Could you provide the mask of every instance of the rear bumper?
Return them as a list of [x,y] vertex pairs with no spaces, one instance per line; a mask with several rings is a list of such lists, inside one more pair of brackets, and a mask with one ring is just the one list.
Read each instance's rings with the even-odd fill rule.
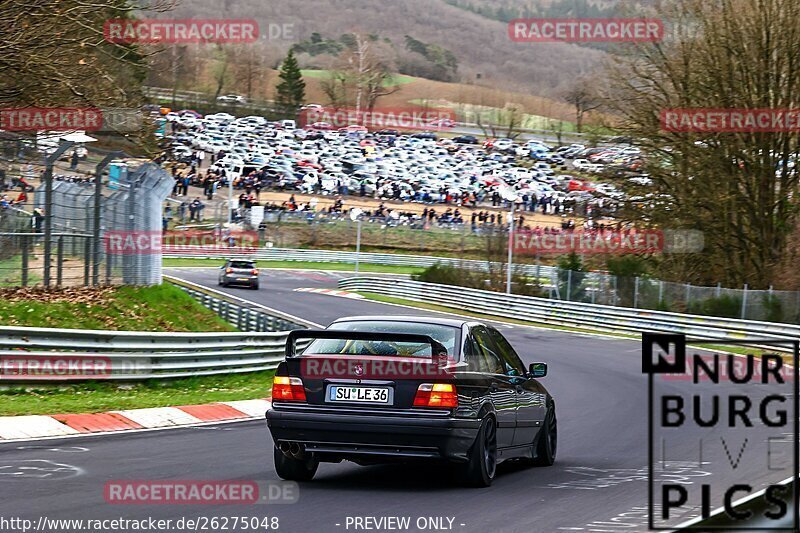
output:
[[308,451],[336,457],[366,457],[444,459],[452,461],[466,461],[469,449],[474,442],[480,427],[480,420],[419,414],[395,415],[335,413],[313,408],[292,407],[285,409],[274,406],[267,413],[267,422],[274,441],[278,443],[284,441],[302,443]]
[[246,275],[225,275],[222,277],[222,281],[230,285],[257,285],[259,280],[258,276]]

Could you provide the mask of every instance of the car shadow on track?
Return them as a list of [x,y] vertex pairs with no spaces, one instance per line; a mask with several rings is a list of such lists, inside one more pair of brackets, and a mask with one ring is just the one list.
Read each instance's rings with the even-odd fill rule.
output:
[[[347,468],[330,471],[322,465],[310,485],[341,490],[379,490],[405,492],[411,490],[417,492],[459,490],[465,488],[451,467],[436,463],[415,463],[360,466],[343,461]],[[542,469],[528,466],[518,461],[508,461],[498,465],[495,485],[501,485],[511,480],[517,480],[526,475],[533,475]]]

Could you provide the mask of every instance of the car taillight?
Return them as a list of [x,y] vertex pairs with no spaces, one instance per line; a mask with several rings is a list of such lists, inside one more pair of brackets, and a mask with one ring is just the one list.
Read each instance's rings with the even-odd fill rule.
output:
[[259,273],[258,269],[254,269],[251,271],[252,275],[258,275]]
[[296,377],[280,376],[275,376],[272,391],[272,401],[306,401],[306,397],[304,387],[301,379]]
[[226,268],[226,273],[232,273],[233,271],[233,269],[229,267],[230,268]]
[[419,386],[413,402],[414,407],[452,408],[457,407],[458,403],[457,391],[454,385],[443,383],[436,383],[432,384],[428,383]]

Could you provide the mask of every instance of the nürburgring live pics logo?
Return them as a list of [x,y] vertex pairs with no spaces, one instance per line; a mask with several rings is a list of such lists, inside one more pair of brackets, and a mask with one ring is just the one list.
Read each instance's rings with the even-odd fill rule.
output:
[[[753,354],[715,353],[709,350],[687,349],[687,343],[709,343],[709,339],[688,339],[682,334],[643,333],[642,370],[648,377],[648,461],[649,529],[673,531],[677,517],[691,513],[706,519],[713,515],[715,521],[701,525],[692,523],[686,530],[754,531],[753,519],[759,531],[798,531],[798,509],[790,504],[798,487],[799,426],[798,421],[798,340],[748,339],[716,341],[714,345],[743,346],[752,352],[763,352],[758,357]],[[669,477],[670,468],[692,462],[713,473],[701,483],[686,483]],[[785,355],[768,352],[781,350]]]

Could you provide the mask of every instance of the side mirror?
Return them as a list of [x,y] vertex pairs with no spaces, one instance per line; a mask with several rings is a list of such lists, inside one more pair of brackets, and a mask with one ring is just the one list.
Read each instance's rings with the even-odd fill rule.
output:
[[529,367],[529,373],[532,378],[541,378],[546,376],[548,371],[547,364],[545,363],[531,363]]

